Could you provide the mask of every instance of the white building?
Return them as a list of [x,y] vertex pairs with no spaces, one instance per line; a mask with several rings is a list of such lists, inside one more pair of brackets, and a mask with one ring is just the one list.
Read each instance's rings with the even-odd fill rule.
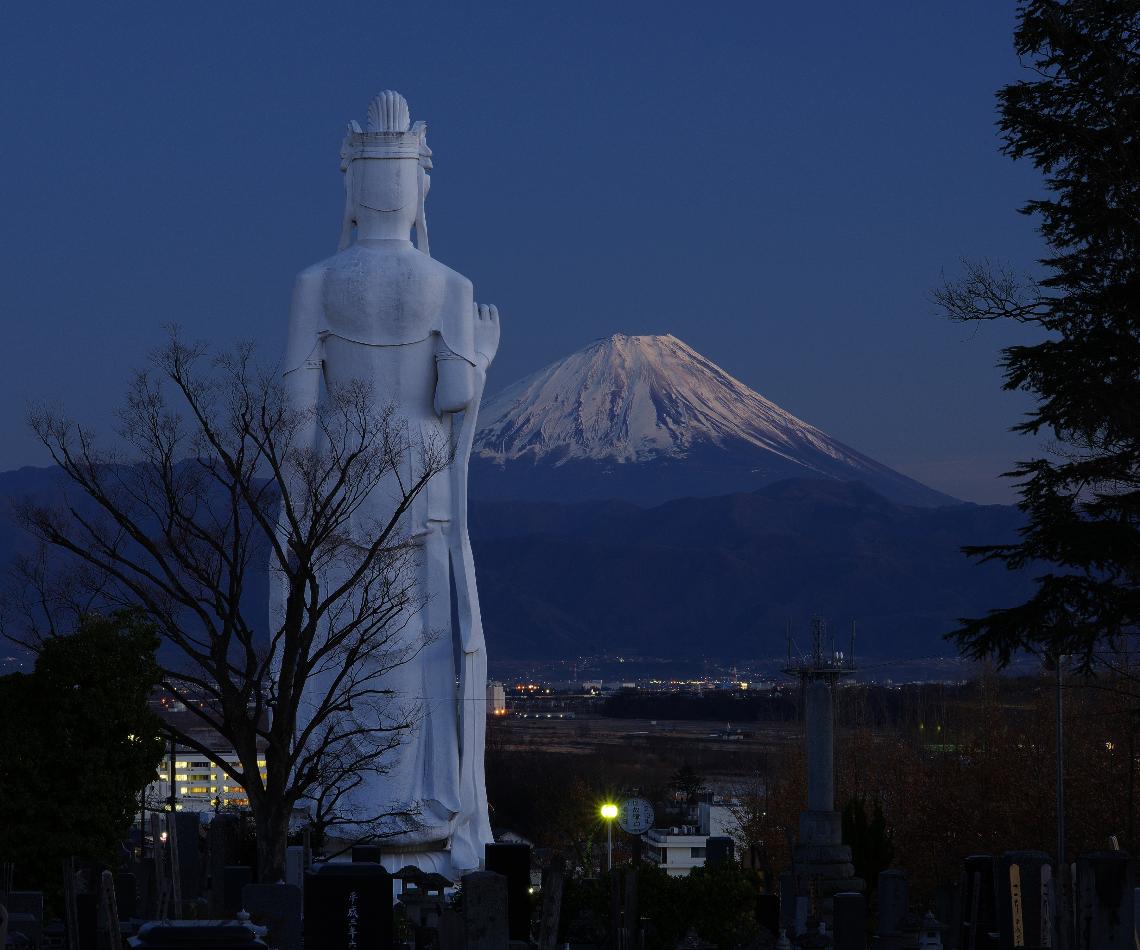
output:
[[643,835],[644,859],[663,869],[671,876],[687,876],[692,868],[704,866],[707,854],[707,842],[710,837],[733,837],[738,825],[728,804],[701,802],[698,807],[699,824],[667,828],[655,828]]
[[[148,808],[167,809],[173,796],[176,811],[210,812],[226,809],[249,809],[249,798],[244,788],[222,770],[220,763],[227,763],[241,769],[238,756],[229,743],[206,725],[181,703],[164,700],[151,707],[161,718],[184,735],[188,735],[202,747],[211,750],[208,755],[179,743],[171,744],[168,737],[164,756],[153,782],[148,785],[145,793]],[[266,776],[265,742],[259,738],[257,764],[263,780]]]
[[487,685],[487,697],[488,715],[499,716],[503,716],[507,714],[506,691],[503,683],[494,681],[489,681]]
[[693,867],[701,867],[705,864],[707,836],[701,834],[699,828],[692,825],[668,828],[653,828],[643,836],[644,850],[644,859],[663,869],[671,876],[687,876]]
[[[208,757],[198,752],[175,746],[173,762],[175,809],[181,811],[209,812],[221,809],[249,808],[248,796],[243,787],[223,771],[219,762],[238,765],[238,756],[233,752],[216,752]],[[146,789],[147,802],[152,806],[167,805],[171,798],[171,756],[168,752],[159,768],[156,778]],[[259,757],[258,764],[264,780],[266,760]]]

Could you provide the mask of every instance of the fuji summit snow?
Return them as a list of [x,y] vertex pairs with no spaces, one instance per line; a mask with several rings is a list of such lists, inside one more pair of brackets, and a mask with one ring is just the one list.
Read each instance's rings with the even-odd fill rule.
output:
[[897,503],[937,507],[960,502],[895,471],[844,444],[760,395],[673,335],[610,335],[516,382],[483,403],[471,464],[472,494],[483,500],[546,500],[573,501],[617,499],[649,506],[675,498],[710,496],[753,490],[793,477],[860,482]]

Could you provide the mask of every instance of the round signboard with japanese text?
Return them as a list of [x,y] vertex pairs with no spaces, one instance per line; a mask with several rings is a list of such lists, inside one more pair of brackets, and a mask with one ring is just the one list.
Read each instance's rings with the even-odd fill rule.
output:
[[640,835],[649,830],[652,826],[654,818],[654,811],[650,802],[642,798],[627,798],[620,803],[617,821],[620,828],[629,834]]

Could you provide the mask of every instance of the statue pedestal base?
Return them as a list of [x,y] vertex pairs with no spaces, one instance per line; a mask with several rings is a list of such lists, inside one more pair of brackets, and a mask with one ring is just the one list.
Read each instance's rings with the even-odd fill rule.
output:
[[450,850],[438,850],[440,851],[381,853],[380,862],[387,871],[394,875],[406,868],[413,867],[428,874],[438,874],[448,879],[453,884],[458,884],[463,875],[469,873],[477,868],[458,869],[453,866]]
[[865,886],[863,880],[855,876],[850,847],[842,843],[840,812],[807,810],[801,813],[799,840],[793,851],[793,871],[795,878],[796,897],[807,897],[817,919],[825,921],[831,931],[834,921],[834,895],[846,891],[864,892]]
[[428,874],[439,874],[454,884],[458,884],[462,876],[480,868],[455,868],[451,851],[446,842],[439,842],[437,848],[428,843],[420,850],[413,847],[401,848],[374,843],[353,846],[351,841],[328,840],[326,853],[341,853],[333,862],[349,864],[354,860],[380,865],[393,876],[410,867]]

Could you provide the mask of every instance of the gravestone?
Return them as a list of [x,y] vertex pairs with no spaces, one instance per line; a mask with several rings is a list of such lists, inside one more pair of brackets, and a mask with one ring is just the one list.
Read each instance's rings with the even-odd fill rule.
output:
[[780,918],[780,900],[778,896],[773,894],[759,894],[756,900],[756,918],[758,925],[767,930],[774,940],[778,936],[781,929]]
[[729,837],[717,836],[719,837],[709,837],[706,841],[706,866],[713,867],[733,862],[734,854],[734,841]]
[[794,920],[791,932],[797,936],[808,933],[809,899],[807,896],[798,895],[795,897],[794,916]]
[[299,889],[303,889],[304,875],[306,870],[305,863],[305,849],[303,845],[286,847],[285,870],[285,881]]
[[1014,948],[1047,946],[1052,942],[1054,917],[1051,860],[1048,854],[1038,851],[1005,852],[998,860],[996,882],[999,931],[1003,950],[1014,950]]
[[96,893],[89,891],[76,893],[75,898],[77,929],[77,942],[75,950],[97,950],[98,920],[98,897]]
[[157,947],[169,948],[178,947],[184,950],[260,950],[269,946],[262,938],[261,929],[246,921],[212,921],[156,921],[142,924],[137,935],[128,940],[128,945],[132,950]]
[[439,923],[439,937],[441,950],[464,950],[463,918],[455,908],[447,907],[442,912]]
[[796,900],[796,891],[794,875],[789,871],[780,873],[779,880],[780,910],[780,930],[794,935]]
[[120,920],[127,921],[139,917],[138,884],[135,874],[128,872],[121,872],[114,875],[114,882],[115,898]]
[[302,894],[300,889],[290,884],[254,884],[246,884],[242,891],[242,903],[252,922],[267,928],[267,941],[274,950],[302,950]]
[[183,901],[192,901],[201,896],[203,872],[199,840],[200,828],[200,813],[180,811],[174,814],[177,838],[177,848],[180,877],[181,897]]
[[222,916],[226,918],[234,918],[242,909],[242,897],[245,886],[254,882],[253,870],[250,866],[238,865],[228,865],[223,869],[222,886],[223,901],[222,906],[223,912]]
[[325,864],[315,872],[306,873],[303,894],[304,920],[304,946],[330,950],[388,948],[392,940],[393,916],[393,893],[392,878],[380,864],[343,862]]
[[961,914],[959,930],[959,950],[994,950],[998,945],[998,926],[996,909],[994,860],[991,855],[973,855],[965,859],[960,887],[961,899]]
[[530,900],[529,896],[531,848],[526,844],[487,844],[485,852],[486,860],[485,865],[486,871],[504,875],[507,882],[507,906],[510,939],[528,941],[530,936]]
[[1133,950],[1135,921],[1134,900],[1134,871],[1127,853],[1122,851],[1103,851],[1080,855],[1077,864],[1077,889],[1078,899],[1076,929],[1079,950]]
[[351,859],[353,863],[382,863],[382,848],[377,845],[357,845],[352,847],[351,852]]
[[934,906],[933,913],[937,920],[942,922],[943,930],[941,939],[944,950],[958,950],[958,928],[947,923],[960,920],[959,893],[959,885],[955,883],[936,886],[932,902]]
[[44,895],[42,891],[9,891],[7,898],[7,907],[9,915],[9,935],[20,933],[27,937],[32,946],[39,946],[44,931],[43,920]]
[[867,938],[867,922],[866,901],[864,895],[858,892],[840,892],[834,896],[833,910],[834,916],[834,950],[866,950]]
[[147,920],[153,920],[157,915],[157,902],[158,898],[156,882],[155,859],[151,857],[145,857],[132,864],[135,873],[138,892],[138,917]]
[[418,926],[413,929],[413,942],[414,950],[441,950],[442,946],[440,931],[436,927]]
[[209,824],[207,830],[208,868],[210,887],[209,914],[216,919],[225,916],[225,899],[224,888],[225,868],[237,862],[239,833],[238,820],[234,815],[215,815]]
[[510,939],[508,911],[508,880],[504,875],[489,871],[468,873],[462,877],[462,897],[465,938],[465,950],[505,950]]
[[900,869],[887,869],[879,873],[877,891],[878,910],[877,933],[884,946],[891,946],[897,943],[896,938],[900,931],[900,925],[908,910],[909,898],[908,880],[905,871]]

